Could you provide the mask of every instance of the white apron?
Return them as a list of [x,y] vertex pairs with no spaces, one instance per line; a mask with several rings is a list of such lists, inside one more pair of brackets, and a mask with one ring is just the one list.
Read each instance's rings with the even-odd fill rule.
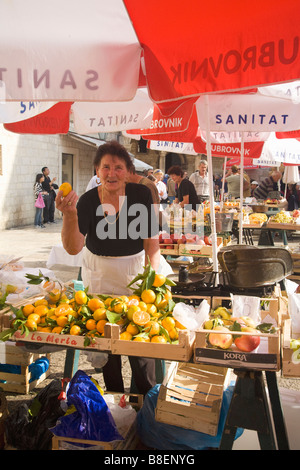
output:
[[[131,295],[133,291],[126,286],[133,280],[136,275],[144,273],[145,258],[145,254],[144,250],[136,254],[132,255],[119,257],[103,256],[96,255],[91,252],[85,247],[83,247],[82,270],[81,274],[84,287],[88,287],[88,292],[96,294]],[[166,276],[174,272],[161,254],[159,270],[158,268],[157,272]]]
[[99,256],[94,254],[85,247],[83,248],[82,271],[81,276],[85,288],[88,287],[88,292],[98,294],[127,295],[132,295],[132,289],[126,287],[138,273],[143,273],[144,268],[145,256],[144,250],[138,253],[133,255],[119,257],[103,256]]

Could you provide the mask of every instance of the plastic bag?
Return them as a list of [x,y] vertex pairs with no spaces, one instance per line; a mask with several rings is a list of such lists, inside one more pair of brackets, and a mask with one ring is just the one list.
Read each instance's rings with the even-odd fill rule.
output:
[[96,386],[84,371],[78,370],[70,382],[67,392],[67,403],[69,408],[67,412],[51,430],[55,436],[67,437],[108,442],[118,440],[124,440],[118,431],[111,413],[101,394]]
[[12,446],[20,450],[51,450],[52,446],[52,434],[49,430],[50,427],[54,426],[58,418],[64,414],[61,404],[61,402],[58,398],[62,390],[61,380],[53,380],[49,385],[42,389],[40,393],[31,401],[29,406],[26,404],[22,404],[10,413],[5,421],[5,432],[7,444]]
[[[225,423],[234,388],[233,386],[228,387],[224,392],[217,435],[213,436],[195,431],[182,428],[175,426],[155,421],[155,408],[156,408],[160,385],[156,385],[146,395],[143,406],[137,415],[137,433],[142,442],[147,446],[159,450],[203,450],[211,448],[218,448],[220,444]],[[236,438],[240,437],[244,430],[238,428],[236,434]]]
[[195,331],[199,329],[202,325],[208,318],[210,309],[208,302],[204,299],[197,308],[186,304],[182,302],[177,303],[173,310],[173,317],[180,323],[184,326],[191,331]]
[[114,395],[105,394],[103,397],[112,415],[119,432],[124,437],[130,427],[136,419],[136,412],[131,405],[125,403],[125,407],[122,403],[122,398],[119,404],[115,403]]
[[108,354],[106,353],[100,352],[96,352],[84,351],[85,356],[86,354],[87,359],[95,369],[100,369],[105,366],[105,365],[108,361]]

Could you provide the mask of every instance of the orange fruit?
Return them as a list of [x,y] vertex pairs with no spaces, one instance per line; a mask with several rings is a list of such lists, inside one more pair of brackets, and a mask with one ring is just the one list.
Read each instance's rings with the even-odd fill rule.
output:
[[158,335],[160,330],[160,326],[158,322],[154,321],[150,321],[144,326],[144,330],[148,333],[150,337],[156,335]]
[[113,300],[113,298],[109,297],[105,299],[104,303],[106,307],[109,307],[111,303]]
[[90,300],[89,298],[88,304],[87,304],[91,311],[94,312],[98,309],[103,308],[104,306],[104,302],[98,298],[91,298]]
[[59,190],[63,192],[62,196],[64,197],[68,195],[71,192],[72,188],[71,184],[67,182],[65,182],[60,185]]
[[186,329],[186,327],[181,324],[181,323],[176,320],[175,321],[175,327],[178,329]]
[[134,305],[130,305],[126,313],[126,315],[129,321],[132,321],[133,319],[133,314],[138,311],[140,311],[140,309],[138,305],[132,304]]
[[128,341],[132,340],[132,335],[126,331],[120,334],[120,340],[128,340]]
[[30,319],[29,319],[25,322],[25,326],[31,331],[36,331],[37,329],[37,324],[34,320]]
[[143,326],[150,321],[150,315],[148,312],[142,311],[138,311],[133,314],[133,322],[138,325],[141,326]]
[[168,332],[174,328],[175,326],[175,319],[173,317],[169,316],[168,316],[161,321],[162,325]]
[[146,289],[148,290],[144,290],[141,294],[141,298],[146,304],[150,303],[154,303],[156,298],[156,295],[154,291],[150,289]]
[[164,295],[164,299],[167,300],[171,300],[172,298],[172,294],[170,290],[168,289],[167,289],[165,294]]
[[39,298],[36,302],[35,300],[34,306],[36,307],[40,305],[46,305],[46,306],[48,305],[48,301],[44,298],[40,299]]
[[147,311],[147,304],[145,302],[141,301],[140,301],[138,305],[140,309],[140,310]]
[[150,338],[148,338],[140,336],[135,336],[133,339],[133,341],[144,342],[150,342]]
[[129,305],[138,305],[138,304],[140,300],[139,296],[135,295],[132,295],[127,298],[129,299],[127,303]]
[[124,303],[128,304],[129,300],[129,297],[125,295],[121,295],[123,296],[120,296],[120,298]]
[[155,276],[154,281],[152,285],[155,287],[161,287],[164,283],[165,285],[166,279],[166,277],[161,274],[155,274]]
[[139,333],[139,329],[135,324],[131,323],[127,326],[126,331],[129,333],[133,336],[137,335]]
[[99,320],[96,325],[96,328],[99,333],[102,334],[104,333],[104,329],[105,325],[107,322],[107,320]]
[[26,318],[29,320],[33,320],[37,325],[40,321],[40,315],[37,314],[37,313],[33,313],[31,314]]
[[104,307],[96,309],[93,313],[93,318],[97,321],[101,320],[105,320],[106,318],[106,309]]
[[30,304],[28,304],[24,306],[22,310],[24,315],[24,316],[28,316],[29,314],[33,313],[35,308],[34,305]]
[[156,308],[155,304],[147,304],[147,310],[146,310],[151,316],[155,316],[155,315],[157,312],[157,306]]
[[85,324],[85,325],[88,330],[92,330],[96,329],[97,324],[95,320],[96,319],[88,319]]
[[48,301],[48,302],[52,304],[52,303],[56,303],[60,298],[61,297],[61,293],[60,289],[52,289],[54,290],[50,291],[48,297],[47,295]]
[[80,329],[79,325],[73,325],[70,329],[70,335],[80,335],[81,331],[81,327]]
[[152,337],[150,341],[152,342],[159,343],[167,343],[167,341],[165,337],[161,335],[156,335]]
[[49,311],[49,308],[45,305],[38,305],[38,306],[34,308],[34,313],[40,316],[40,317],[43,316],[47,315]]
[[48,333],[52,332],[52,328],[50,327],[45,327],[37,326],[37,331],[46,332],[50,332]]
[[52,329],[52,333],[60,334],[63,328],[61,326],[57,326]]
[[74,298],[75,298],[75,302],[80,305],[86,304],[88,300],[87,296],[85,292],[85,291],[80,290],[76,292]]
[[61,304],[60,304],[54,309],[54,313],[57,317],[61,315],[66,316],[73,313],[73,309],[72,308],[69,304],[63,303]]
[[68,318],[66,316],[60,315],[60,316],[56,318],[56,322],[58,326],[62,327],[66,326],[66,325],[68,322]]
[[127,311],[127,306],[125,302],[119,302],[114,305],[113,309],[115,313],[122,313]]
[[43,288],[44,289],[48,291],[51,291],[55,286],[55,282],[53,281],[45,281],[42,286]]
[[174,328],[170,330],[169,329],[168,333],[171,340],[173,341],[178,339],[178,332],[176,328]]

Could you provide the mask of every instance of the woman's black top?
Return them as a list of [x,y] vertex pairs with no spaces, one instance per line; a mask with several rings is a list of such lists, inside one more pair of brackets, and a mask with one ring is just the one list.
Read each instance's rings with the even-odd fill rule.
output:
[[105,256],[126,256],[136,254],[143,250],[143,240],[157,234],[159,230],[157,220],[152,202],[152,198],[150,190],[144,185],[132,183],[127,183],[125,190],[125,201],[120,211],[120,214],[104,217],[102,206],[99,199],[97,187],[90,190],[83,194],[79,199],[77,205],[78,220],[80,232],[86,237],[86,246],[93,254]]
[[[187,195],[189,196],[189,202],[188,206],[192,206],[191,207],[191,209],[197,210],[197,204],[199,204],[197,195],[194,184],[190,181],[188,179],[184,178],[181,182],[177,190],[176,191],[176,197],[178,198],[179,202],[183,202],[183,197]],[[186,208],[189,209],[188,207]]]

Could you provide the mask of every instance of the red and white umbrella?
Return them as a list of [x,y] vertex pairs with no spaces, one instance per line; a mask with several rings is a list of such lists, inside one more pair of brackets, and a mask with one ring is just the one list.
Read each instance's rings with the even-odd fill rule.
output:
[[166,114],[185,98],[194,99],[202,94],[241,89],[294,80],[300,76],[299,45],[299,31],[300,3],[294,0],[264,0],[245,0],[242,4],[236,0],[203,2],[172,0],[109,0],[87,0],[79,5],[69,0],[48,2],[44,0],[12,0],[0,2],[0,79],[2,83],[1,98],[10,101],[125,101],[133,99],[139,85],[147,83],[150,98],[157,103]]
[[[70,111],[73,102],[125,102],[133,100],[139,87],[147,85],[149,96],[158,106],[163,118],[169,117],[184,103],[191,109],[190,118],[194,121],[195,114],[194,101],[203,100],[196,106],[198,123],[207,133],[209,171],[212,175],[210,147],[210,130],[225,130],[212,125],[211,99],[214,93],[242,90],[265,85],[296,80],[300,75],[299,21],[300,13],[300,2],[293,0],[264,0],[246,0],[241,3],[236,0],[203,2],[172,0],[109,0],[87,0],[79,6],[70,0],[47,2],[43,0],[11,0],[0,3],[0,102],[19,101],[67,102]],[[270,128],[273,123],[268,119],[269,127],[259,129],[285,132],[300,128],[296,114],[293,118],[294,127],[290,128],[289,119],[284,118],[285,127]],[[281,99],[282,113],[287,114],[287,102]],[[183,131],[187,140],[187,130],[195,130],[190,124]],[[243,138],[241,144],[241,155],[245,154]],[[183,141],[177,126],[176,138]],[[48,123],[46,110],[41,116]],[[236,122],[230,129],[237,131]],[[166,132],[164,140],[171,140]],[[215,252],[213,258],[217,266],[217,258]],[[212,230],[215,222],[212,216]],[[158,140],[157,134],[151,137]],[[210,195],[213,202],[213,191]]]

